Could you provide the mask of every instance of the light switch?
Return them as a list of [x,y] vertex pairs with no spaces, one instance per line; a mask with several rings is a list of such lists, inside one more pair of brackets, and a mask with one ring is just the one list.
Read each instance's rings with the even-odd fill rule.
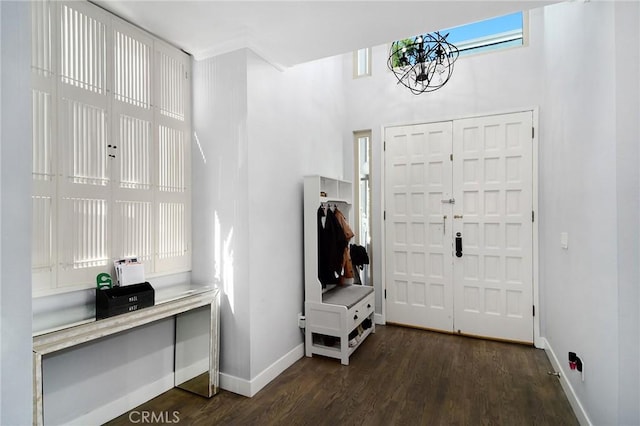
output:
[[566,232],[561,232],[560,238],[561,248],[566,249],[568,249],[568,233]]

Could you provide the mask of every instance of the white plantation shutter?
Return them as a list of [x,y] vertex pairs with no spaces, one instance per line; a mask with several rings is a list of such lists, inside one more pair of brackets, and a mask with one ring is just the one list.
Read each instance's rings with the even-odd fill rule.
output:
[[156,230],[157,234],[158,248],[156,255],[156,268],[161,272],[177,269],[190,269],[191,252],[190,247],[191,226],[190,221],[190,146],[189,97],[190,83],[189,76],[190,64],[187,56],[164,44],[158,42],[155,46],[157,76],[156,91],[159,97],[155,116],[156,132],[158,189],[156,209],[158,221]]
[[158,147],[159,151],[158,168],[159,191],[164,192],[181,193],[185,191],[186,187],[185,168],[185,136],[183,131],[166,126],[160,125],[158,129]]
[[186,60],[186,58],[174,49],[162,43],[156,43],[156,49],[157,59],[156,66],[159,74],[157,90],[159,97],[158,103],[160,115],[173,118],[181,122],[185,121],[187,106],[185,93],[189,91],[189,85],[187,84],[187,71],[189,64]]
[[110,256],[108,244],[108,233],[110,232],[108,206],[110,199],[109,157],[107,157],[108,131],[107,112],[101,107],[97,107],[68,99],[62,99],[59,114],[59,140],[62,156],[62,176],[59,184],[60,214],[58,218],[59,242],[58,248],[59,274],[59,286],[75,286],[94,281],[97,274],[108,271]]
[[32,2],[31,7],[32,31],[32,70],[34,74],[47,76],[51,76],[54,69],[52,49],[53,49],[52,43],[54,40],[53,35],[55,32],[55,22],[52,10],[53,6],[50,2]]
[[114,224],[113,247],[118,256],[137,256],[145,265],[145,273],[150,274],[156,273],[154,256],[156,240],[153,230],[157,227],[157,220],[153,212],[153,206],[157,190],[152,169],[156,153],[153,144],[153,125],[154,115],[152,106],[153,80],[153,38],[131,26],[118,21],[113,24],[113,38],[114,60],[113,72],[114,90],[113,115],[115,168],[114,173],[115,181],[113,186],[114,208]]
[[107,47],[107,32],[106,27],[110,20],[109,16],[101,10],[83,2],[74,2],[66,4],[61,4],[60,17],[59,21],[60,29],[60,75],[62,82],[82,89],[104,95],[106,89]]
[[48,2],[31,2],[32,30],[32,160],[32,272],[32,285],[35,292],[45,291],[55,286],[56,269],[55,260],[56,235],[55,228],[57,201],[57,160],[55,140],[56,126],[56,82],[54,72],[56,65],[56,58],[53,51],[56,28],[54,5]]
[[108,31],[111,19],[107,13],[84,2],[60,3],[58,10],[59,41],[58,58],[58,124],[57,141],[61,173],[58,184],[58,242],[57,246],[58,280],[57,287],[89,286],[99,273],[108,271],[111,254],[109,244],[110,220],[109,213],[111,172],[107,146],[111,136],[109,126],[109,99],[107,91]]
[[118,22],[114,22],[113,38],[114,56],[114,96],[116,100],[146,109],[151,108],[151,89],[152,85],[151,78],[152,48],[153,40],[149,37],[129,26]]
[[144,262],[147,272],[153,272],[153,233],[151,232],[152,226],[152,202],[116,200],[115,204],[114,219],[115,220],[114,227],[115,231],[114,236],[114,246],[120,255],[128,257],[135,256]]
[[55,287],[55,261],[53,248],[55,244],[54,236],[55,205],[56,207],[55,198],[50,196],[33,195],[32,200],[32,277],[33,290],[36,292],[44,291]]
[[190,270],[190,97],[190,61],[187,55],[87,2],[42,2],[32,2],[33,148],[33,262],[34,294],[43,294],[94,286],[97,273],[112,272],[112,260],[126,256],[136,256],[144,262],[147,276]]

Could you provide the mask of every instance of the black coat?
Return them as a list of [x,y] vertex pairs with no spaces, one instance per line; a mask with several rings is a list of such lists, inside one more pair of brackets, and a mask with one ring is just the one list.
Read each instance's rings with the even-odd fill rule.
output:
[[[325,213],[324,208],[320,207],[317,213],[318,245],[318,277],[324,288],[328,284],[336,284],[339,276],[342,272],[343,258],[344,251],[348,243],[342,227],[331,209],[327,208]],[[326,216],[325,222],[323,227],[322,218]]]

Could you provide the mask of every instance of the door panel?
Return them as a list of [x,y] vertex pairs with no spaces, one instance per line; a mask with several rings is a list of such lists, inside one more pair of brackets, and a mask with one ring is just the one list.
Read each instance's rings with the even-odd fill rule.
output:
[[441,201],[451,199],[451,184],[452,176],[450,159],[452,135],[452,122],[389,128],[385,132],[386,150],[385,165],[386,223],[386,245],[387,321],[420,327],[451,331],[453,326],[453,290],[451,284],[452,275],[451,232],[451,205]]
[[533,342],[532,284],[532,112],[519,113],[459,120],[453,123],[453,190],[455,199],[453,231],[462,235],[463,257],[454,257],[454,327],[460,333],[527,342]]
[[[533,342],[533,297],[532,154],[532,112],[525,112],[436,123],[387,128],[385,132],[385,149],[386,318],[389,322],[472,335],[526,342]],[[456,235],[462,240],[460,258],[456,252]]]

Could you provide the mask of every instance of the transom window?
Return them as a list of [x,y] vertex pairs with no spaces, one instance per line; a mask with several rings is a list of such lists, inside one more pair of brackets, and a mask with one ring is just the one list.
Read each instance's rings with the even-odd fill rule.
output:
[[[458,50],[460,56],[524,45],[525,41],[525,34],[524,27],[526,15],[522,12],[517,12],[512,14],[501,16],[460,26],[439,30],[439,34],[446,37],[446,41],[454,45]],[[411,44],[414,39],[405,39],[398,42]]]
[[524,15],[522,11],[511,14],[451,28],[439,31],[442,35],[449,34],[447,41],[455,45],[458,49],[461,56],[473,53],[478,53],[491,50],[501,49],[514,46],[522,46],[524,43]]

